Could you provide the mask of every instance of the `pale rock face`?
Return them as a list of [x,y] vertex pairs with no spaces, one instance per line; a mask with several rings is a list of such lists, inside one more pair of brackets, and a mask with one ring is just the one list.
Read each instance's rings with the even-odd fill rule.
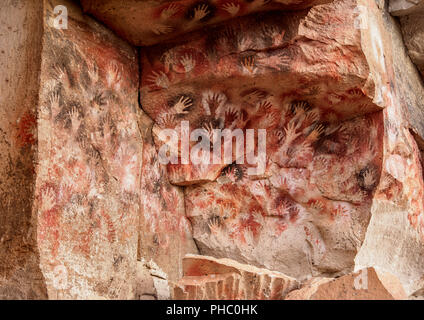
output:
[[420,0],[390,0],[388,1],[389,5],[389,12],[394,16],[404,16],[419,11],[424,11],[424,1]]
[[379,271],[372,268],[367,268],[335,279],[327,278],[314,278],[306,282],[301,289],[291,291],[284,300],[335,300],[339,299],[344,300],[405,300],[407,296],[399,279],[391,274]]
[[[17,99],[9,99],[17,86],[13,81],[1,106],[2,113],[11,105],[10,122],[0,121],[0,130],[18,133],[0,142],[11,165],[0,167],[7,176],[9,168],[19,168],[30,174],[0,181],[2,204],[14,203],[25,215],[24,222],[17,220],[10,205],[2,212],[0,230],[0,297],[74,299],[403,299],[424,292],[424,192],[423,169],[424,131],[424,88],[416,67],[422,68],[421,3],[398,0],[391,3],[391,12],[400,14],[404,37],[382,1],[364,0],[311,1],[235,1],[225,4],[212,0],[202,4],[194,1],[81,1],[85,11],[99,19],[133,45],[146,45],[138,50],[86,15],[77,5],[68,1],[44,0],[40,7],[15,7],[8,2],[12,14],[35,15],[33,23],[44,20],[44,29],[33,35],[44,41],[31,61],[32,50],[24,55],[37,78],[17,69],[32,89],[30,97],[17,90]],[[55,29],[53,9],[60,3],[68,7],[68,29]],[[5,192],[16,186],[24,186],[25,204]],[[15,69],[1,65],[0,81],[7,80]],[[231,132],[222,145],[213,140],[216,132]],[[24,43],[30,37],[27,29],[15,41]],[[211,162],[198,162],[200,153]],[[21,233],[10,232],[17,225]],[[21,270],[18,261],[27,261]],[[30,248],[23,253],[16,248]]]
[[420,71],[423,76],[424,74],[424,1],[420,0],[391,0],[389,3],[389,12],[395,16],[399,16],[400,20],[403,37],[405,44],[408,49],[409,55]]

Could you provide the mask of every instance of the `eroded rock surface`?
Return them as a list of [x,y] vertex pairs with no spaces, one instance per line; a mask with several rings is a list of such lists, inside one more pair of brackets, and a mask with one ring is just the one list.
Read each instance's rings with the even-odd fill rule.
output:
[[36,207],[38,214],[38,245],[41,257],[41,268],[46,279],[49,297],[61,299],[85,299],[93,297],[129,299],[133,297],[135,288],[139,213],[140,208],[141,136],[137,125],[138,99],[138,64],[135,50],[90,18],[82,16],[80,9],[70,2],[65,4],[68,10],[68,29],[56,29],[53,24],[55,6],[62,3],[55,1],[45,1],[45,29],[43,41],[40,100],[38,114],[38,157],[36,189]]
[[257,12],[273,10],[297,10],[310,7],[314,5],[332,1],[330,0],[309,0],[305,1],[293,0],[234,0],[230,1],[214,0],[184,0],[180,1],[152,0],[143,1],[131,0],[125,2],[113,0],[81,0],[85,12],[93,15],[131,43],[138,46],[147,46],[177,38],[181,35],[191,31],[200,29],[206,26],[224,22],[233,18]]
[[399,16],[404,40],[409,52],[411,58],[418,68],[424,77],[424,1],[416,0],[392,0],[390,3],[390,13],[395,16]]
[[[390,84],[390,88],[386,85],[381,86],[386,107],[383,112],[385,128],[384,138],[383,167],[380,180],[371,210],[372,215],[365,240],[355,260],[356,269],[373,266],[397,276],[402,283],[408,295],[423,287],[423,235],[424,191],[422,167],[418,145],[413,136],[424,137],[423,112],[424,108],[422,104],[423,90],[420,80],[402,46],[401,36],[392,19],[386,12],[374,5],[369,5],[370,15],[375,17],[374,21],[369,28],[363,30],[364,43],[372,44],[364,47],[369,60],[375,59],[375,65],[374,74],[378,74]],[[378,55],[372,46],[378,46],[378,42],[381,49],[377,52],[385,52],[385,55]]]
[[186,216],[184,198],[184,194],[180,187],[170,184],[167,177],[166,166],[160,164],[155,146],[153,142],[152,132],[153,122],[143,112],[139,118],[139,124],[143,138],[143,153],[141,177],[142,203],[142,207],[140,211],[139,248],[139,258],[154,262],[163,272],[162,276],[167,280],[174,281],[178,280],[182,275],[182,258],[188,253],[199,253],[192,237],[192,226]]
[[174,287],[174,298],[180,300],[237,300],[241,299],[256,300],[277,300],[282,299],[291,291],[298,287],[298,283],[295,279],[278,272],[258,268],[248,265],[241,264],[229,259],[217,259],[205,256],[188,255],[183,259],[184,271],[184,276]]
[[[0,168],[5,178],[1,180],[0,297],[71,299],[281,299],[403,299],[411,295],[418,297],[424,290],[424,193],[423,170],[424,129],[424,88],[416,67],[421,67],[421,31],[407,30],[405,25],[420,27],[420,3],[396,1],[390,6],[392,13],[402,14],[403,36],[383,1],[363,0],[313,1],[137,1],[81,1],[85,9],[133,44],[151,45],[137,49],[85,14],[73,1],[44,0],[40,6],[8,1],[6,13],[28,19],[28,24],[15,38],[5,37],[15,51],[30,38],[30,44],[44,42],[20,54],[29,63],[22,68],[8,66],[0,60],[1,80],[9,84],[11,75],[16,72],[30,90],[13,92],[19,85],[12,81],[1,101],[1,113],[13,105],[6,121],[0,120],[1,146],[6,165]],[[54,7],[65,4],[69,18],[67,29],[56,28]],[[44,19],[44,27],[30,36],[29,28]],[[17,27],[4,18],[0,30]],[[368,287],[363,289],[365,271]]]
[[0,177],[0,299],[45,299],[47,295],[45,282],[39,266],[39,255],[36,238],[36,215],[33,211],[34,189],[36,176],[34,166],[37,156],[37,132],[36,128],[37,108],[37,101],[39,86],[39,65],[41,57],[42,17],[42,4],[32,1],[11,1],[7,0],[2,2],[2,8],[0,15]]
[[[263,13],[255,17],[244,17],[213,28],[209,33],[201,32],[192,34],[184,40],[147,48],[141,52],[142,71],[141,92],[141,106],[155,122],[153,130],[157,149],[167,143],[160,134],[162,129],[175,129],[181,139],[198,128],[204,129],[204,136],[211,141],[215,129],[267,130],[265,171],[259,175],[248,175],[251,165],[237,163],[240,158],[233,152],[232,164],[183,164],[181,146],[173,143],[179,162],[167,164],[170,182],[185,186],[186,213],[193,226],[193,235],[201,253],[221,258],[230,257],[241,262],[280,271],[300,279],[311,276],[343,274],[353,269],[355,256],[359,266],[378,265],[398,275],[401,280],[410,283],[411,273],[398,272],[383,259],[372,259],[373,254],[391,256],[390,249],[401,235],[396,235],[387,219],[385,224],[388,247],[376,254],[381,241],[373,223],[368,227],[372,212],[383,211],[389,220],[395,218],[383,203],[402,207],[402,226],[412,238],[422,238],[423,184],[419,150],[411,132],[416,136],[423,136],[422,86],[402,47],[399,33],[389,15],[372,1],[335,1],[309,10],[286,14],[279,12]],[[403,253],[418,262],[422,252],[420,244],[411,251]],[[367,8],[366,15],[358,22],[356,13],[358,6]],[[411,267],[416,281],[422,273],[416,262]],[[360,254],[356,257],[367,232],[368,239]],[[191,124],[188,133],[184,133],[183,120]],[[246,143],[245,154],[251,151]],[[363,255],[369,255],[365,263]]]
[[408,298],[398,278],[388,273],[378,271],[372,268],[367,268],[351,274],[346,275],[336,279],[326,278],[314,278],[306,282],[301,289],[294,290],[287,295],[286,300],[375,300],[403,300]]
[[389,7],[389,11],[392,15],[397,16],[402,16],[411,14],[420,11],[424,10],[424,1],[420,0],[390,0],[389,2],[388,0]]
[[[231,165],[217,164],[168,164],[170,182],[181,185],[189,185],[185,189],[186,213],[193,225],[194,237],[202,254],[224,257],[283,272],[291,276],[302,278],[318,274],[334,274],[351,269],[356,252],[360,248],[370,216],[371,203],[381,170],[383,123],[381,108],[371,100],[374,93],[366,58],[362,51],[360,30],[354,28],[354,2],[339,2],[295,14],[267,13],[257,17],[246,17],[209,31],[210,36],[200,33],[181,43],[149,48],[142,51],[141,105],[155,122],[157,132],[164,128],[180,131],[182,121],[189,121],[191,133],[195,128],[203,128],[210,133],[215,129],[266,130],[266,170],[260,175],[248,175],[250,164],[237,164],[236,154]],[[326,25],[322,24],[333,16],[339,16],[338,24]],[[156,141],[158,149],[163,143],[158,136]],[[339,28],[342,22],[352,28]]]
[[424,76],[424,21],[424,9],[420,12],[418,12],[401,18],[402,30],[406,45],[409,51],[409,54],[412,60],[417,66],[423,76]]

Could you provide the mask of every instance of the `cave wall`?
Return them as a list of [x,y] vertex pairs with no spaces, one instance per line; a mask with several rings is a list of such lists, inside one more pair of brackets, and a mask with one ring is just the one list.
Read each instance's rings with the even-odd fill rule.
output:
[[389,12],[394,16],[399,17],[401,29],[402,31],[404,42],[408,50],[410,57],[420,71],[423,76],[424,74],[424,8],[424,1],[420,0],[416,1],[408,0],[391,0],[389,3]]
[[[40,265],[45,278],[50,299],[88,299],[92,298],[129,299],[134,297],[137,262],[138,227],[141,196],[140,181],[142,149],[140,132],[137,124],[138,102],[138,72],[137,51],[92,19],[82,15],[80,8],[70,1],[44,1],[44,28],[37,129],[38,133],[38,163],[36,169],[35,207],[37,214],[37,239],[41,257]],[[57,29],[54,25],[54,8],[61,3],[68,8],[68,29]]]
[[42,3],[35,1],[14,1],[4,0],[2,4],[2,9],[0,13],[0,89],[0,198],[0,299],[42,299],[47,297],[44,279],[39,266],[39,254],[36,239],[36,215],[33,211],[34,190],[36,177],[34,164],[37,160],[37,104],[39,88],[39,74],[41,54],[42,20]]
[[323,3],[331,2],[331,0],[249,0],[235,1],[211,0],[202,1],[190,0],[169,1],[165,0],[147,0],[143,1],[133,0],[128,0],[124,2],[117,0],[81,0],[81,4],[85,12],[91,14],[104,23],[122,37],[136,46],[148,46],[173,40],[178,37],[207,26],[225,23],[234,18],[260,12],[274,10],[285,10],[290,11],[303,9]]
[[[347,284],[346,299],[372,296],[371,292],[355,292],[351,282],[365,269],[373,275],[375,297],[399,299],[423,293],[424,190],[422,156],[424,129],[424,91],[416,60],[410,60],[398,22],[388,14],[388,2],[368,0],[243,2],[236,14],[219,9],[208,19],[198,20],[177,10],[169,16],[175,8],[164,2],[127,2],[116,9],[116,1],[81,1],[84,9],[129,41],[131,45],[85,14],[75,1],[44,0],[39,4],[7,1],[0,26],[7,47],[0,47],[0,80],[2,84],[0,129],[2,157],[0,247],[0,298],[100,299],[213,298],[226,282],[231,287],[229,297],[284,298],[294,289],[292,299],[320,297]],[[182,163],[182,143],[164,139],[163,130],[175,130],[179,139],[201,129],[200,139],[212,147],[214,130],[237,129],[244,134],[266,130],[266,154],[263,170],[254,171],[254,164],[240,161],[260,148],[259,136],[240,154],[230,149],[230,163]],[[194,22],[172,33],[154,32],[149,26],[172,20],[175,26],[193,18]],[[67,6],[68,29],[55,28],[56,5]],[[161,163],[163,146],[176,153],[177,163]],[[399,280],[394,288],[388,287],[383,278],[388,273]],[[145,17],[145,24],[121,23],[136,18]],[[223,8],[222,2],[212,1],[207,8]],[[181,8],[192,10],[192,1],[184,1]],[[215,156],[216,149],[205,151],[205,156]],[[152,45],[135,49],[136,44]],[[117,25],[117,16],[125,16]],[[249,8],[260,2],[262,7]]]
[[141,52],[141,105],[154,122],[155,143],[159,149],[168,143],[161,135],[162,129],[175,129],[181,139],[184,134],[183,121],[190,123],[189,133],[198,128],[204,129],[204,138],[212,143],[212,131],[216,129],[268,129],[266,168],[262,176],[248,176],[249,164],[236,164],[237,159],[233,154],[233,164],[182,164],[181,146],[175,147],[179,162],[168,164],[169,181],[185,187],[186,214],[193,226],[193,235],[201,254],[227,258],[281,272],[300,279],[316,276],[334,276],[372,266],[394,274],[400,278],[409,295],[422,288],[422,247],[423,181],[419,139],[424,136],[423,123],[423,86],[416,68],[408,57],[397,22],[387,12],[387,2],[346,0],[320,5],[294,13],[271,12],[235,19],[222,26],[216,26],[164,44],[150,47]]
[[167,297],[171,296],[173,287],[168,285],[168,281],[175,282],[183,276],[182,258],[187,254],[199,252],[192,238],[192,226],[186,215],[186,208],[184,198],[184,190],[180,187],[170,183],[165,165],[160,163],[152,132],[154,121],[143,112],[139,118],[139,125],[141,130],[143,142],[143,153],[141,179],[142,199],[142,206],[140,212],[140,226],[139,259],[143,260],[154,276],[156,281],[162,282],[161,287],[165,287]]
[[373,266],[394,274],[401,280],[408,295],[423,288],[423,240],[424,186],[423,182],[422,159],[417,141],[421,140],[424,135],[423,127],[424,109],[422,97],[424,92],[421,80],[402,43],[402,36],[398,24],[385,10],[385,2],[367,2],[373,20],[370,20],[369,28],[363,30],[363,46],[369,60],[373,62],[373,75],[380,75],[381,84],[377,96],[383,99],[385,107],[383,112],[384,120],[384,139],[383,164],[380,182],[372,206],[372,215],[363,246],[355,259],[356,267]]
[[[233,155],[233,164],[182,164],[181,157],[178,164],[167,164],[169,180],[185,187],[186,213],[193,227],[193,235],[201,254],[230,259],[282,272],[290,276],[303,279],[313,276],[342,274],[353,270],[355,256],[363,241],[370,215],[373,196],[380,177],[383,148],[383,103],[373,103],[376,85],[370,74],[370,67],[361,46],[361,29],[355,29],[355,1],[339,1],[294,13],[274,12],[240,18],[206,32],[202,31],[165,45],[152,46],[141,51],[142,74],[141,85],[141,106],[155,122],[156,148],[163,146],[159,130],[174,129],[180,133],[183,121],[189,122],[191,132],[200,127],[210,137],[213,129],[267,130],[265,171],[259,175],[249,175],[250,164],[237,164],[237,157]],[[333,17],[339,17],[333,24],[325,24]]]

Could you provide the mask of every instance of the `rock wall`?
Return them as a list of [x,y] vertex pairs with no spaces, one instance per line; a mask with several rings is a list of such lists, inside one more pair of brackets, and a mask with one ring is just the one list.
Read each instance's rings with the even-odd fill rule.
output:
[[128,0],[124,2],[116,0],[81,0],[85,12],[92,14],[122,37],[126,39],[131,43],[138,46],[148,46],[174,39],[189,32],[211,25],[224,22],[237,17],[263,11],[276,10],[298,10],[322,3],[330,2],[332,0],[309,0],[305,1],[291,0],[247,0],[233,1],[211,0],[182,0],[178,1],[156,0]]
[[391,274],[379,271],[372,268],[367,268],[335,279],[331,278],[314,278],[304,283],[301,289],[291,291],[286,297],[286,300],[405,300],[407,296],[399,279]]
[[34,164],[37,160],[37,104],[39,88],[39,76],[41,49],[42,25],[42,3],[35,1],[14,1],[4,0],[0,13],[0,162],[0,299],[34,299],[47,297],[44,279],[39,266],[39,255],[36,239],[36,215],[33,211],[34,190],[36,178]]
[[389,10],[392,15],[399,16],[404,40],[409,52],[409,54],[412,60],[418,67],[422,75],[424,75],[424,5],[424,1],[396,0],[391,0],[389,3]]
[[[344,0],[328,1],[271,1],[195,2],[83,0],[81,6],[134,45],[150,45],[137,49],[86,14],[74,1],[43,0],[39,5],[8,0],[0,26],[7,48],[0,48],[0,80],[2,84],[0,125],[2,158],[0,188],[0,298],[101,299],[333,299],[402,299],[423,294],[424,206],[423,155],[424,146],[424,89],[420,74],[420,38],[410,38],[406,24],[422,7],[405,1]],[[57,5],[65,5],[67,28],[57,28]],[[388,11],[402,15],[400,27]]]
[[44,28],[41,73],[41,84],[37,126],[38,134],[38,164],[36,168],[36,208],[38,216],[38,244],[41,255],[40,265],[46,280],[49,298],[68,299],[111,298],[129,299],[134,296],[137,261],[138,228],[141,193],[140,183],[142,148],[140,132],[137,124],[138,102],[138,67],[136,51],[109,31],[90,18],[82,16],[80,8],[70,2],[65,3],[68,10],[68,29],[57,29],[54,25],[54,7],[65,2],[53,1],[44,1]]
[[180,187],[170,184],[165,166],[160,164],[158,158],[158,154],[153,141],[153,122],[144,112],[139,119],[139,125],[141,129],[143,140],[143,152],[141,181],[142,199],[142,207],[140,213],[140,229],[139,258],[145,260],[155,277],[163,280],[176,281],[183,276],[182,260],[185,255],[191,253],[199,253],[192,237],[192,227],[186,215],[183,191]]
[[[185,186],[185,201],[187,215],[193,225],[194,237],[201,253],[221,258],[230,257],[241,262],[276,270],[301,279],[320,274],[336,275],[351,270],[354,265],[354,258],[362,243],[370,216],[373,195],[380,177],[383,146],[383,120],[380,106],[372,102],[374,89],[368,63],[361,47],[361,31],[354,28],[354,2],[340,1],[334,4],[320,6],[294,14],[275,12],[239,19],[205,32],[195,33],[182,42],[155,46],[142,51],[141,105],[156,123],[156,133],[163,129],[174,129],[180,133],[183,121],[189,122],[191,132],[198,128],[204,128],[211,138],[213,129],[267,130],[265,171],[260,175],[248,175],[249,163],[239,164],[235,154],[231,164],[182,164],[181,155],[178,164],[168,164],[168,174],[173,183]],[[339,16],[339,24],[327,25],[323,23],[332,16]],[[156,141],[158,148],[164,145],[158,134]],[[352,27],[340,29],[340,23]]]
[[288,277],[284,274],[241,264],[229,259],[217,259],[206,256],[188,255],[183,259],[184,271],[184,276],[174,287],[174,298],[180,300],[255,300],[260,299],[279,300],[284,298],[290,292],[298,288],[299,284],[296,279]]
[[[380,91],[386,106],[383,113],[385,126],[383,168],[380,181],[372,207],[372,216],[362,248],[355,260],[357,269],[366,266],[374,266],[398,276],[405,288],[407,294],[411,294],[422,287],[423,272],[422,267],[423,247],[423,228],[424,196],[422,165],[420,161],[420,152],[414,136],[423,137],[423,88],[416,71],[413,67],[402,46],[400,33],[392,19],[384,10],[376,5],[369,5],[370,15],[375,19],[368,29],[363,29],[364,47],[370,58],[374,56],[374,67],[373,74],[378,74],[383,78]],[[380,55],[375,55],[375,46],[380,46]]]
[[[417,142],[424,136],[423,87],[415,68],[408,58],[396,23],[385,10],[385,4],[372,1],[336,1],[294,13],[270,12],[237,19],[169,43],[150,47],[142,51],[141,105],[154,122],[155,143],[159,149],[168,143],[161,134],[161,130],[175,129],[180,140],[199,128],[203,129],[203,136],[212,146],[214,130],[239,129],[246,133],[248,129],[267,129],[265,172],[260,175],[248,175],[251,165],[237,161],[241,158],[232,152],[232,164],[183,164],[183,146],[172,143],[178,161],[168,163],[168,174],[171,182],[185,187],[186,212],[193,226],[193,235],[201,254],[232,259],[257,266],[279,271],[302,280],[312,276],[336,276],[361,268],[371,266],[393,273],[402,280],[408,295],[421,288],[423,188],[421,157]],[[212,158],[214,150],[205,156]],[[184,121],[191,126],[184,129]]]

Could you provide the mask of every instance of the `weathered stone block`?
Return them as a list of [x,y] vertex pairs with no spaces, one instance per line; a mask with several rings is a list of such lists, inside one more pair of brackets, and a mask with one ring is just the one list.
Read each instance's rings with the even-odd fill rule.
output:
[[285,300],[405,300],[407,296],[400,281],[394,276],[388,273],[378,271],[372,268],[367,268],[351,274],[346,275],[336,279],[324,278],[314,278],[303,284],[302,288],[293,291],[288,294]]
[[195,0],[169,1],[161,0],[157,1],[153,0],[144,1],[128,0],[124,2],[115,0],[81,0],[82,5],[85,11],[93,15],[134,45],[146,46],[168,41],[177,38],[186,33],[200,29],[206,26],[224,22],[233,18],[257,12],[273,10],[297,10],[307,8],[317,4],[329,2],[331,0],[309,0],[305,1],[291,0],[237,0],[227,1],[217,0],[199,1]]
[[[362,50],[360,29],[355,29],[355,2],[341,1],[329,5],[317,6],[308,11],[284,14],[280,12],[266,13],[259,16],[241,18],[226,25],[213,28],[209,33],[197,33],[178,43],[152,47],[142,51],[141,105],[155,122],[155,141],[158,149],[165,145],[160,136],[160,129],[174,129],[180,132],[182,121],[189,121],[190,132],[199,127],[210,132],[215,129],[267,130],[265,171],[260,175],[248,176],[249,164],[236,164],[239,159],[233,153],[232,164],[168,164],[168,172],[171,183],[185,186],[186,213],[193,225],[194,237],[202,254],[232,258],[247,263],[283,272],[292,276],[301,278],[322,273],[331,274],[349,271],[353,266],[353,260],[365,235],[374,191],[377,186],[381,169],[383,121],[380,104],[373,102],[377,83],[370,73],[370,67]],[[333,24],[324,23],[336,16]]]
[[[134,296],[136,272],[139,214],[140,207],[141,137],[137,122],[138,102],[138,67],[136,51],[92,19],[82,15],[81,11],[74,3],[67,1],[44,1],[44,29],[37,128],[38,134],[38,149],[35,192],[38,221],[38,245],[40,252],[40,265],[46,280],[49,297],[61,299],[84,299],[94,297],[129,299]],[[66,5],[68,16],[68,29],[58,29],[54,27],[54,7],[59,4]]]
[[[420,296],[424,290],[424,192],[423,169],[424,131],[424,87],[416,67],[421,68],[421,3],[395,0],[388,9],[401,16],[403,38],[395,19],[389,15],[386,1],[361,0],[313,1],[175,1],[81,1],[86,9],[132,43],[152,45],[138,50],[83,13],[76,2],[45,0],[38,5],[7,0],[0,27],[8,50],[0,49],[1,93],[0,147],[2,154],[0,189],[0,298],[117,299],[281,299],[354,299],[405,299],[407,295]],[[58,4],[67,6],[67,29],[57,28],[55,8]],[[20,29],[12,19],[27,21]]]
[[0,299],[45,299],[47,295],[45,283],[39,265],[39,254],[36,233],[37,215],[33,208],[35,182],[36,176],[34,166],[37,159],[37,103],[39,87],[39,73],[41,54],[42,24],[43,6],[39,1],[14,1],[4,0],[0,13]]
[[245,299],[252,300],[257,299],[276,300],[283,299],[289,292],[298,287],[298,283],[295,279],[278,272],[257,268],[253,266],[241,264],[231,259],[216,259],[208,256],[188,255],[183,259],[184,269],[184,276],[174,287],[174,299],[204,300],[234,300]]

